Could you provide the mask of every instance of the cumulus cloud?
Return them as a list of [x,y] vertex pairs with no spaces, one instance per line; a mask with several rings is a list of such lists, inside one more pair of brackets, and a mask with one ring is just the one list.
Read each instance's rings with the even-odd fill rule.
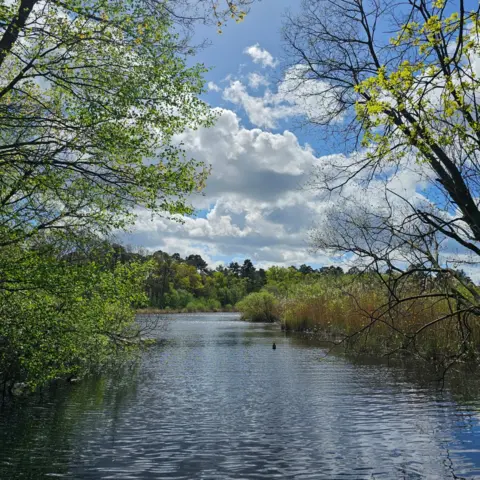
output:
[[[197,217],[183,217],[183,223],[177,223],[140,210],[136,225],[124,241],[153,250],[161,249],[171,253],[177,252],[184,256],[192,253],[202,255],[211,267],[220,262],[252,258],[259,266],[300,264],[327,265],[337,261],[348,263],[353,256],[333,257],[327,254],[312,253],[308,244],[311,228],[324,232],[338,232],[340,210],[360,215],[366,211],[380,213],[385,206],[385,180],[388,179],[389,203],[400,216],[402,205],[396,201],[401,197],[416,205],[428,205],[428,192],[423,194],[419,191],[422,186],[435,184],[425,170],[425,165],[414,162],[369,178],[369,188],[365,190],[366,170],[345,186],[341,197],[337,192],[325,198],[314,188],[304,188],[312,179],[312,166],[326,178],[334,178],[341,170],[348,177],[363,154],[318,156],[309,145],[300,143],[296,135],[288,130],[278,131],[282,120],[302,116],[319,123],[331,115],[333,120],[341,121],[337,99],[338,92],[327,83],[311,79],[303,66],[297,65],[288,69],[276,87],[271,87],[268,77],[257,72],[252,72],[238,78],[230,75],[223,80],[228,85],[223,89],[213,82],[208,83],[208,90],[222,93],[223,99],[241,108],[254,128],[245,128],[238,114],[228,109],[216,109],[220,116],[212,128],[186,132],[176,138],[188,155],[211,165],[212,169],[204,193],[193,197],[193,203],[200,213]],[[278,62],[256,43],[245,50],[255,63],[274,68]],[[451,258],[461,260],[463,252],[453,248]],[[253,92],[261,86],[266,88]]]
[[207,85],[209,91],[221,92],[221,88],[215,83],[211,81],[209,81]]
[[[420,231],[424,231],[429,228],[417,215],[418,211],[433,213],[438,218],[443,218],[447,223],[460,216],[457,211],[444,209],[436,198],[435,173],[427,163],[418,163],[413,155],[407,155],[400,163],[389,168],[385,166],[381,174],[373,176],[367,171],[350,180],[340,191],[329,197],[329,201],[320,201],[319,206],[323,211],[316,218],[314,227],[310,233],[310,239],[319,246],[334,244],[348,252],[353,245],[366,251],[372,249],[387,254],[392,262],[403,268],[424,258],[420,250],[412,251],[407,240]],[[480,281],[480,271],[477,258],[469,249],[443,235],[439,234],[436,239],[439,248],[438,255],[439,263],[450,268],[461,268],[475,281]],[[325,167],[326,177],[340,165],[341,167],[359,160],[361,154],[357,154],[355,158],[336,155],[318,158],[320,168]],[[350,255],[350,264],[363,263],[367,260]],[[370,235],[365,236],[365,227],[370,228]],[[323,172],[319,172],[319,177],[324,177]]]
[[[248,91],[247,86],[238,79],[230,78],[229,86],[223,91],[223,98],[228,101],[243,108],[252,124],[263,128],[274,129],[278,127],[278,121],[292,117],[306,116],[309,120],[319,123],[327,119],[341,120],[339,104],[337,100],[337,91],[328,84],[314,79],[305,78],[305,68],[299,65],[287,70],[283,79],[279,84],[276,93],[267,88],[262,95],[253,95]],[[263,76],[255,72],[248,75],[248,87],[257,88],[261,85],[268,86],[268,80]]]
[[324,122],[326,119],[339,120],[343,119],[339,113],[341,111],[338,99],[339,92],[328,83],[307,77],[308,69],[302,65],[296,65],[291,67],[286,71],[283,79],[278,88],[278,92],[276,96],[280,101],[284,101],[296,106],[296,114],[305,116],[310,120],[319,123]]
[[302,187],[308,178],[312,164],[319,160],[310,146],[300,144],[297,137],[290,131],[279,133],[267,132],[257,128],[251,129],[245,128],[236,114],[229,110],[219,110],[219,119],[212,128],[186,132],[177,138],[183,145],[189,155],[211,164],[212,170],[204,194],[192,198],[195,207],[204,213],[196,217],[183,217],[183,224],[162,218],[152,218],[148,212],[140,211],[137,223],[125,241],[153,250],[161,249],[172,253],[177,252],[181,254],[198,253],[210,260],[212,266],[221,259],[251,258],[259,265],[282,264],[286,265],[306,263],[316,264],[331,263],[329,257],[314,255],[309,251],[307,243],[307,231],[312,225],[312,220],[320,214],[322,206],[313,191],[304,191]]
[[255,89],[259,87],[260,86],[268,86],[270,83],[268,79],[264,76],[256,72],[253,72],[248,74],[248,83],[250,87]]
[[262,96],[254,96],[249,94],[245,85],[240,80],[232,80],[229,86],[224,90],[223,95],[224,99],[243,108],[249,119],[252,124],[260,127],[272,129],[277,128],[278,120],[297,115],[295,106],[287,104],[282,104],[279,100],[268,91]]
[[[199,253],[212,267],[221,262],[251,258],[258,265],[264,267],[274,264],[284,265],[348,263],[350,256],[337,257],[312,252],[308,243],[310,229],[337,232],[338,212],[347,209],[355,215],[356,210],[380,212],[385,203],[385,184],[382,178],[374,178],[366,191],[361,176],[347,185],[340,196],[337,192],[325,198],[316,188],[304,189],[305,185],[311,182],[313,165],[327,177],[341,166],[359,159],[338,154],[319,157],[309,145],[300,143],[295,134],[287,130],[280,133],[245,127],[236,113],[225,109],[217,109],[218,119],[215,126],[186,132],[176,138],[184,147],[188,155],[212,165],[212,171],[203,194],[194,196],[192,200],[199,213],[198,217],[183,217],[184,223],[178,223],[164,218],[152,217],[150,213],[141,211],[132,232],[124,241],[151,249],[183,254]],[[412,162],[399,169],[384,173],[388,176],[388,189],[393,193],[389,204],[394,205],[396,194],[418,205],[428,203],[428,199],[420,190],[425,181],[425,166]],[[455,251],[457,259],[462,252]]]
[[250,56],[254,63],[261,64],[263,68],[268,67],[274,68],[278,65],[278,61],[274,59],[274,57],[266,50],[261,48],[257,42],[256,44],[248,47],[244,50],[244,53]]

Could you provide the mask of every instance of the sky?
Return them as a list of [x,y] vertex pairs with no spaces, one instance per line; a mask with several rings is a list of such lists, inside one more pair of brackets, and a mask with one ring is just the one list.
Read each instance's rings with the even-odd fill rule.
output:
[[[288,76],[282,75],[286,62],[281,36],[282,21],[286,9],[293,10],[298,3],[287,0],[263,0],[254,4],[243,23],[228,23],[220,36],[213,27],[201,27],[196,32],[196,40],[209,39],[210,45],[198,52],[194,60],[211,69],[205,76],[208,90],[203,99],[218,111],[218,119],[213,127],[183,134],[175,140],[183,142],[189,156],[211,165],[211,173],[204,192],[190,199],[197,210],[195,217],[185,217],[183,224],[142,212],[130,233],[121,235],[122,243],[151,251],[161,250],[182,255],[200,254],[212,268],[219,264],[250,258],[259,267],[309,264],[316,268],[324,265],[343,264],[346,260],[326,253],[312,251],[308,233],[315,228],[322,228],[322,218],[336,205],[314,189],[306,188],[316,167],[330,167],[342,154],[316,130],[299,128],[300,120],[310,117],[318,106],[292,96],[289,92]],[[407,197],[415,194],[418,180],[411,172],[396,179],[397,185]]]

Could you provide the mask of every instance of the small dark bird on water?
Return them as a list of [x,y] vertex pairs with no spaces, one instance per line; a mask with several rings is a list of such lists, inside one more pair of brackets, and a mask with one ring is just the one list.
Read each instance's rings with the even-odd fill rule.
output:
[[273,343],[272,348],[274,351],[276,349],[276,345],[274,341]]

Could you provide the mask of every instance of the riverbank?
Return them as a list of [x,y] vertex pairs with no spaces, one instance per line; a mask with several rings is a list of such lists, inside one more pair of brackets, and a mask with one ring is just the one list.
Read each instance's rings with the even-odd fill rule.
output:
[[188,308],[178,309],[169,309],[171,308],[164,309],[160,309],[152,307],[137,309],[136,312],[138,314],[170,314],[193,313],[234,313],[240,311],[234,307],[230,308],[226,308],[204,309],[198,308],[192,309]]
[[430,292],[424,292],[413,282],[406,284],[401,293],[401,300],[392,299],[382,280],[372,275],[358,277],[344,275],[339,277],[331,276],[298,282],[284,281],[268,282],[265,291],[248,296],[237,305],[244,319],[252,321],[268,318],[277,321],[285,331],[309,333],[320,340],[341,344],[347,350],[353,353],[377,356],[416,357],[446,366],[456,362],[478,363],[480,359],[480,323],[477,316],[470,312],[456,314],[458,306],[433,285]]

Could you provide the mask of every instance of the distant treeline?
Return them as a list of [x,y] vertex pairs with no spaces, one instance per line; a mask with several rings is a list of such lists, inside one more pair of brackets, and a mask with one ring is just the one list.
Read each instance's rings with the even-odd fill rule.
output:
[[[218,265],[215,270],[210,269],[206,261],[199,254],[193,254],[183,257],[178,253],[169,254],[160,250],[153,253],[140,252],[133,252],[118,244],[113,244],[112,248],[114,252],[112,259],[116,262],[127,263],[131,261],[149,261],[153,264],[146,285],[149,307],[164,310],[209,311],[233,309],[237,303],[247,295],[259,291],[266,286],[269,278],[273,279],[278,275],[279,267],[272,267],[267,270],[256,268],[251,259],[245,259],[242,263],[232,262],[227,265]],[[341,267],[322,267],[316,270],[310,266],[304,264],[299,267],[291,266],[287,270],[302,276],[344,275]],[[349,273],[356,273],[355,268]]]

